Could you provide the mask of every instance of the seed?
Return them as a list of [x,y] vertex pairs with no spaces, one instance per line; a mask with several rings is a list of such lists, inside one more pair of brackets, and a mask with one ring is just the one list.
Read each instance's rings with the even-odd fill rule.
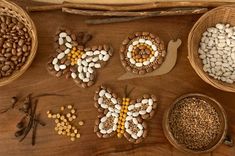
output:
[[79,132],[77,135],[76,133],[76,138],[80,138],[81,136]]
[[79,121],[79,125],[81,126],[85,124],[84,123],[83,121]]
[[[65,111],[63,110],[65,109],[63,105],[60,109],[62,110],[60,111]],[[63,120],[63,119],[62,118],[62,120]]]
[[72,109],[71,112],[73,114],[76,112],[75,109]]
[[72,105],[68,105],[67,107],[68,109],[72,109]]
[[72,115],[72,118],[75,119],[78,117],[76,115]]
[[71,137],[71,141],[75,141],[75,138],[73,137]]
[[220,131],[221,125],[219,118],[219,116],[215,109],[210,104],[205,101],[201,99],[192,97],[193,98],[186,98],[178,102],[171,111],[169,117],[169,124],[171,132],[179,144],[183,144],[184,145],[188,148],[194,150],[202,150],[213,142],[214,142],[218,135]]
[[69,118],[72,116],[70,115],[72,114],[68,113],[65,115]]

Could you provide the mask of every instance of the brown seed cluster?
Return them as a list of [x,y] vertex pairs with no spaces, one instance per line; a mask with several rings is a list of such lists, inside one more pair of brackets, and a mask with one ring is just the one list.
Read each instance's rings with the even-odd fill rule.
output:
[[138,45],[133,47],[132,57],[133,57],[136,62],[141,62],[141,63],[146,61],[153,56],[154,56],[154,52],[150,46],[148,45],[142,44],[138,44]]
[[213,142],[216,138],[220,131],[221,124],[218,113],[216,111],[209,103],[201,99],[192,97],[194,98],[186,98],[178,102],[171,111],[170,113],[169,120],[169,124],[171,131],[172,134],[179,144],[183,144],[184,145],[189,149],[199,151],[207,149],[211,142]]
[[22,23],[15,18],[14,17],[6,16],[1,15],[0,18],[0,68],[1,70],[0,77],[7,77],[13,74],[14,72],[15,71],[20,69],[25,63],[26,62],[31,50],[31,38],[28,30],[23,23]]
[[[51,111],[47,111],[48,118],[52,118],[54,119],[56,124],[55,131],[60,135],[62,135],[70,137],[71,141],[75,141],[75,139],[79,139],[81,136],[78,130],[78,126],[72,123],[75,119],[77,119],[76,111],[73,107],[72,105],[68,105],[67,108],[67,109],[63,106],[60,108],[61,112],[59,113],[51,113]],[[83,121],[79,121],[78,124],[79,126],[83,126],[84,124],[84,122]]]

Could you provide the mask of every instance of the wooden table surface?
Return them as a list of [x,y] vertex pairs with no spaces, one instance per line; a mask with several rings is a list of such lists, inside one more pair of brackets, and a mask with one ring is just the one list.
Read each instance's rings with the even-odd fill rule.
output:
[[[0,115],[0,156],[58,156],[67,155],[85,156],[100,155],[105,156],[109,155],[114,156],[122,155],[141,156],[184,156],[191,155],[179,151],[169,144],[163,133],[162,126],[162,118],[164,110],[171,104],[174,99],[183,94],[191,92],[199,92],[204,93],[217,99],[224,107],[228,116],[230,133],[235,134],[235,97],[233,93],[227,93],[214,88],[201,80],[191,67],[187,58],[187,37],[190,30],[193,25],[200,16],[162,17],[152,18],[126,23],[92,26],[84,25],[84,20],[88,17],[82,17],[74,15],[64,14],[59,11],[54,12],[34,13],[30,14],[37,27],[38,33],[39,45],[36,57],[31,66],[19,79],[6,86],[0,87],[0,109],[9,106],[9,100],[11,96],[18,95],[24,95],[28,93],[43,93],[48,92],[64,94],[69,94],[69,97],[45,97],[40,99],[38,112],[41,112],[41,118],[47,123],[46,127],[38,127],[37,139],[36,146],[31,147],[31,137],[27,137],[21,144],[14,136],[15,126],[20,116],[16,110]],[[148,136],[145,141],[140,144],[136,145],[129,143],[125,138],[119,139],[115,138],[103,139],[98,139],[96,135],[93,131],[94,121],[98,113],[94,107],[92,98],[97,87],[102,84],[104,84],[110,87],[121,96],[123,94],[124,86],[127,84],[135,89],[132,94],[133,98],[144,93],[154,93],[159,99],[160,103],[156,114],[153,119],[148,122],[150,131]],[[77,87],[71,80],[67,80],[63,78],[58,79],[48,74],[45,65],[48,60],[48,56],[54,53],[53,45],[53,41],[56,29],[61,26],[65,26],[75,32],[82,31],[87,31],[93,34],[94,37],[90,44],[97,43],[110,43],[114,48],[114,55],[105,68],[99,71],[97,83],[90,88],[84,89]],[[158,35],[167,43],[171,39],[181,38],[183,43],[179,50],[177,63],[174,69],[169,73],[165,75],[155,77],[134,79],[132,80],[119,81],[116,79],[125,72],[120,63],[118,51],[121,42],[128,34],[136,31],[148,31]],[[54,122],[46,117],[46,110],[57,109],[64,104],[74,104],[78,111],[78,118],[85,121],[85,125],[80,128],[81,138],[75,142],[71,142],[68,137],[58,136],[54,131]],[[214,151],[203,155],[224,156],[230,156],[235,155],[235,149],[222,145]],[[16,3],[24,7],[31,2],[15,1]]]

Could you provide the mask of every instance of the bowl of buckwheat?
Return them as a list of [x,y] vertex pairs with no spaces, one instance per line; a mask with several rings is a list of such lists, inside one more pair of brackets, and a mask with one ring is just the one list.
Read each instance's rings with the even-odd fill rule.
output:
[[27,13],[21,8],[17,5],[12,2],[4,0],[1,0],[0,3],[0,59],[0,86],[8,84],[18,78],[28,69],[32,62],[35,56],[37,49],[38,42],[36,28],[33,22]]
[[188,37],[188,58],[192,66],[196,72],[204,81],[217,88],[221,90],[231,92],[235,92],[235,18],[234,20],[235,13],[235,9],[234,4],[230,6],[224,6],[216,8],[210,11],[205,14],[196,22],[191,31]]
[[227,132],[227,121],[226,114],[223,108],[219,102],[212,98],[206,95],[198,93],[190,93],[181,96],[174,101],[168,108],[164,114],[163,119],[163,130],[166,137],[173,146],[178,149],[186,152],[193,153],[200,153],[211,152],[221,144],[222,144],[226,136]]

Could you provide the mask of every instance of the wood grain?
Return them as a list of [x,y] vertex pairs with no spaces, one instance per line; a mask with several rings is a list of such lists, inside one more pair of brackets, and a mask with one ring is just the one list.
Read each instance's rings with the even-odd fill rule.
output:
[[234,0],[32,0],[35,1],[41,2],[54,3],[61,3],[65,2],[78,3],[84,3],[89,4],[87,3],[96,4],[112,4],[116,5],[125,4],[142,4],[146,3],[163,2],[179,2],[183,1],[194,2],[203,2],[201,1],[208,2],[234,2]]
[[[127,23],[110,24],[106,25],[88,26],[83,22],[88,18],[75,15],[64,14],[59,11],[55,12],[37,13],[30,14],[36,25],[38,31],[39,41],[39,48],[35,59],[30,68],[19,79],[8,85],[0,88],[0,109],[8,106],[10,97],[14,95],[22,95],[32,92],[36,93],[49,92],[72,95],[68,97],[47,97],[40,99],[38,106],[38,110],[41,114],[41,118],[47,123],[46,127],[39,127],[37,137],[36,147],[32,147],[30,136],[20,144],[14,137],[15,125],[20,116],[17,111],[12,111],[6,114],[0,116],[0,156],[61,156],[65,155],[72,156],[92,156],[96,155],[101,156],[117,156],[121,155],[140,156],[189,156],[191,155],[179,151],[171,146],[164,136],[161,125],[164,110],[170,105],[173,100],[184,93],[195,92],[199,92],[204,93],[217,99],[224,107],[227,112],[231,133],[235,135],[235,99],[234,94],[224,92],[214,88],[202,81],[192,69],[187,58],[187,36],[191,27],[200,16],[164,17],[151,18]],[[98,113],[93,104],[92,98],[97,87],[102,84],[106,84],[122,97],[124,91],[124,87],[127,83],[131,87],[136,87],[131,96],[134,98],[145,93],[151,93],[156,95],[159,99],[159,106],[155,117],[148,122],[150,129],[149,135],[145,141],[138,145],[134,145],[123,139],[112,138],[108,139],[98,139],[96,135],[93,131],[94,121]],[[76,86],[72,80],[58,79],[48,74],[45,67],[49,55],[54,54],[53,41],[56,30],[59,26],[66,26],[75,32],[82,31],[88,31],[94,35],[94,37],[90,44],[97,43],[109,43],[113,45],[114,50],[114,55],[105,68],[99,71],[98,75],[98,79],[95,85],[87,89],[82,89]],[[181,38],[183,42],[179,49],[178,58],[175,68],[168,74],[161,76],[120,81],[117,80],[125,71],[120,63],[118,51],[121,42],[128,34],[137,31],[149,31],[161,37],[165,43],[172,39]],[[54,122],[46,118],[46,111],[50,109],[58,109],[60,105],[68,104],[73,103],[78,109],[78,118],[85,121],[85,125],[80,130],[82,139],[72,142],[67,138],[56,135],[54,131]],[[235,149],[222,145],[212,153],[200,155],[203,156],[230,156],[235,155]],[[23,7],[30,2],[27,2],[14,0]]]

